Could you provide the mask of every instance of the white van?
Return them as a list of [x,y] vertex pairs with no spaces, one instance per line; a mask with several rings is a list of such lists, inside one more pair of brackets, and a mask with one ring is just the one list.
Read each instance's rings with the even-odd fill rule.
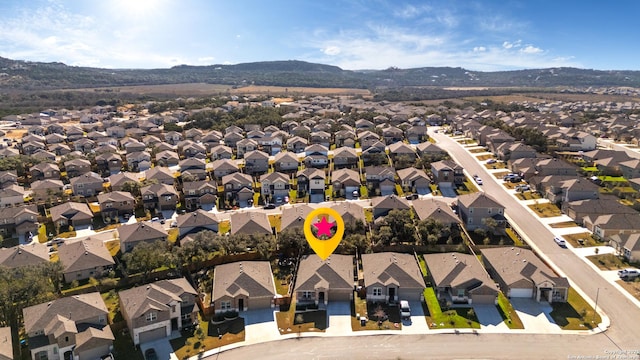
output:
[[410,319],[411,315],[411,311],[410,309],[409,302],[405,300],[401,300],[400,303],[400,314],[402,319]]
[[558,245],[562,247],[566,247],[566,242],[563,238],[559,237],[554,237],[554,240]]

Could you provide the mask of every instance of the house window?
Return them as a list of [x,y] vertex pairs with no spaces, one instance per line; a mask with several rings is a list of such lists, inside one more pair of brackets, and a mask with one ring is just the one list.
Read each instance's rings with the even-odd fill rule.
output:
[[492,209],[490,208],[488,208],[487,211],[488,214],[491,214],[492,213]]
[[146,320],[149,322],[155,321],[157,318],[157,313],[155,312],[149,312],[146,316]]
[[465,290],[463,289],[458,289],[457,292],[457,296],[460,297],[464,297],[465,293]]
[[373,296],[382,296],[382,288],[378,287],[376,287],[372,289],[372,292]]
[[302,298],[305,299],[312,299],[314,294],[312,291],[303,291],[302,294]]
[[195,190],[189,190],[189,195],[195,195]]
[[168,195],[170,196],[165,196],[165,201],[171,201],[172,200],[172,196]]
[[113,203],[105,203],[105,208],[111,208],[113,207]]
[[231,301],[221,301],[221,302],[220,306],[221,310],[226,311],[231,310]]
[[469,210],[470,215],[471,214],[473,213],[473,209],[471,207]]
[[99,323],[103,324],[104,322],[105,324],[106,319],[107,318],[103,315],[99,315],[98,319]]
[[174,312],[175,314],[176,310],[176,306],[174,305],[172,305],[171,312]]

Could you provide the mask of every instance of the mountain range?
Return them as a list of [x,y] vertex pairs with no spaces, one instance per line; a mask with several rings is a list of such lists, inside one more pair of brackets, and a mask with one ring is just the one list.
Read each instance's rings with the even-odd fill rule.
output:
[[0,90],[41,90],[187,83],[200,83],[223,84],[237,86],[252,85],[349,88],[377,89],[426,86],[443,87],[547,87],[566,86],[570,87],[615,86],[640,87],[640,71],[578,69],[574,68],[555,68],[486,72],[474,71],[456,67],[428,67],[404,69],[390,68],[383,70],[364,70],[360,71],[344,70],[339,67],[293,60],[244,63],[233,65],[223,65],[195,66],[183,65],[162,69],[110,69],[69,66],[59,62],[49,63],[13,60],[0,57]]

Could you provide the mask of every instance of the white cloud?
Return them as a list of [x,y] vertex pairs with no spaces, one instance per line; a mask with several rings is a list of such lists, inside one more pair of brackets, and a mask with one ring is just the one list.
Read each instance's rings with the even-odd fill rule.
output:
[[409,4],[399,9],[396,9],[393,13],[394,16],[399,18],[406,19],[410,19],[415,18],[431,10],[431,7],[425,5],[417,7]]
[[340,54],[341,50],[340,49],[338,46],[327,46],[327,47],[322,50],[322,51],[324,54],[332,56]]
[[528,45],[521,49],[520,48],[520,52],[528,54],[535,54],[542,53],[543,51],[543,50],[537,47],[535,47],[531,45]]
[[474,47],[473,50],[475,52],[482,52],[486,51],[486,48],[483,46],[476,46],[478,47]]
[[502,47],[506,49],[510,49],[516,47],[516,48],[521,46],[521,40],[518,40],[514,42],[505,41],[503,42]]

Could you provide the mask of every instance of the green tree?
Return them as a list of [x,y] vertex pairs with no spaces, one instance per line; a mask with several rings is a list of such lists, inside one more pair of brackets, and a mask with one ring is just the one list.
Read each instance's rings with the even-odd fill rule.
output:
[[361,254],[370,252],[371,248],[371,243],[364,234],[346,232],[347,235],[343,238],[341,245],[346,252],[350,254],[355,254],[356,251]]
[[165,243],[161,241],[157,241],[153,243],[144,242],[136,245],[131,252],[129,252],[123,255],[123,259],[129,274],[142,272],[145,280],[147,280],[152,271],[168,263],[172,260],[171,255],[168,251]]
[[409,210],[404,210],[392,209],[384,219],[386,223],[390,228],[392,232],[392,241],[395,243],[414,243],[416,239],[416,233],[411,214]]
[[418,235],[421,240],[422,244],[426,245],[428,244],[432,245],[436,243],[439,238],[443,235],[443,231],[446,227],[441,222],[437,220],[432,218],[427,219],[418,221],[417,226]]
[[278,248],[280,252],[285,254],[288,256],[295,256],[302,253],[306,253],[310,249],[305,237],[303,231],[301,227],[291,227],[280,232],[277,236],[276,243]]

